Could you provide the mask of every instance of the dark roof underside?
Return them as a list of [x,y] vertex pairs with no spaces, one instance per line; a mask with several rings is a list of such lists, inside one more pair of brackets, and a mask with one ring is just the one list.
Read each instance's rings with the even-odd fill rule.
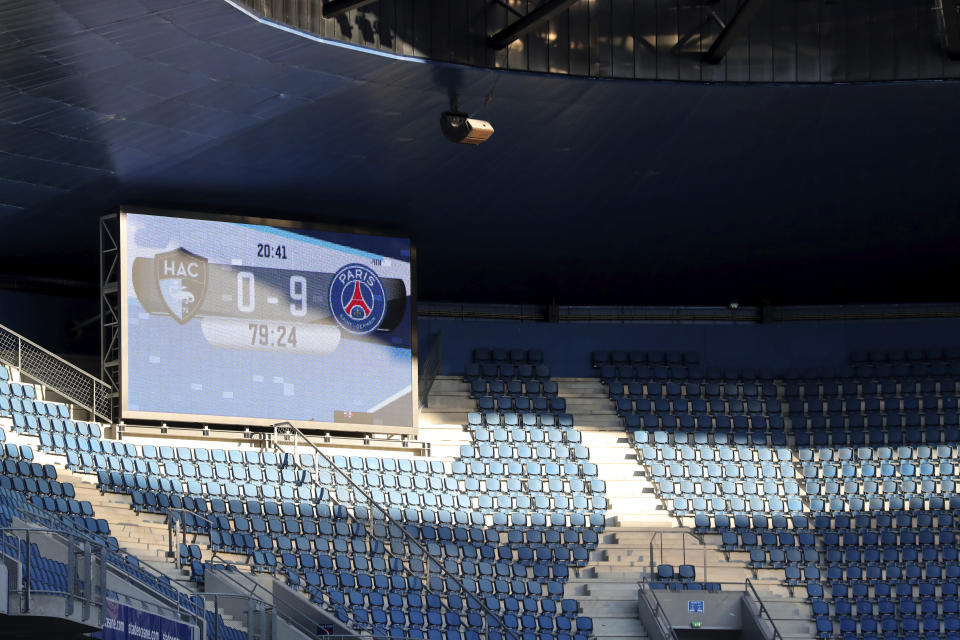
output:
[[[960,84],[946,82],[831,86],[715,85],[579,79],[405,62],[322,44],[257,23],[220,0],[19,0],[0,7],[0,273],[97,280],[97,216],[125,201],[237,213],[270,210],[283,217],[375,223],[410,230],[419,245],[421,298],[438,300],[637,304],[760,302],[784,303],[955,300],[960,209],[956,145],[960,139]],[[440,134],[439,119],[452,89],[460,95],[460,106],[494,123],[495,136],[479,149],[450,144]]]

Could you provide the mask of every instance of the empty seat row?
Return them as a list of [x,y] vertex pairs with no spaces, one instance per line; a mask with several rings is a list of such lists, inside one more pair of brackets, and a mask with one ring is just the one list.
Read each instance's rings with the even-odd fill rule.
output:
[[501,396],[505,395],[515,397],[526,396],[532,398],[540,396],[548,398],[556,397],[558,393],[558,386],[556,382],[551,380],[542,381],[536,380],[510,380],[506,382],[499,380],[487,380],[474,377],[470,382],[470,393],[472,397],[485,396]]
[[544,364],[533,365],[529,364],[513,365],[515,364],[477,363],[468,363],[464,371],[464,378],[468,381],[478,380],[493,381],[500,381],[507,383],[514,381],[525,383],[533,381],[547,382],[551,376],[549,366]]
[[960,348],[929,348],[925,349],[914,349],[906,350],[902,349],[888,350],[855,350],[850,355],[850,361],[856,364],[863,363],[881,363],[888,362],[892,363],[905,362],[932,362],[939,361],[960,362]]
[[830,400],[839,398],[854,399],[863,399],[884,397],[927,396],[950,396],[956,393],[957,377],[952,377],[915,379],[887,378],[880,381],[870,380],[850,379],[842,382],[830,381],[807,380],[802,382],[785,382],[783,389],[783,397],[788,400],[801,398]]
[[744,400],[736,398],[726,400],[718,399],[712,399],[708,400],[700,399],[689,400],[685,398],[677,398],[673,399],[665,398],[638,398],[620,397],[616,399],[618,412],[625,413],[635,412],[642,415],[654,413],[659,414],[702,414],[721,415],[728,414],[732,415],[741,414],[780,414],[784,411],[781,403],[776,399],[762,400],[756,399]]
[[631,351],[616,350],[612,351],[593,351],[592,356],[592,363],[595,368],[608,364],[624,364],[628,363],[639,364],[681,364],[694,365],[699,364],[699,356],[697,352],[693,351],[682,352],[678,351]]
[[25,414],[65,419],[70,417],[69,408],[64,404],[0,395],[0,413],[7,415],[16,414]]
[[483,363],[492,362],[496,363],[529,364],[539,364],[543,363],[543,351],[539,349],[509,349],[496,348],[492,349],[486,348],[478,348],[473,350],[473,361],[476,363]]

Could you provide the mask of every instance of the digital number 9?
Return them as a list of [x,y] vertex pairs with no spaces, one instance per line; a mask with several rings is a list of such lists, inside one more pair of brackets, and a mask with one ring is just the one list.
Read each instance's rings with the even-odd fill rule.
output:
[[306,279],[303,276],[295,275],[290,277],[289,285],[291,302],[290,307],[290,313],[296,317],[302,317],[306,315],[307,311]]

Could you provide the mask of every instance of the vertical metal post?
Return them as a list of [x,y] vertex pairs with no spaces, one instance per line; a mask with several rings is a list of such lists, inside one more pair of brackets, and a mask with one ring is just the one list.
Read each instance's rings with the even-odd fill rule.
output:
[[681,533],[682,545],[682,552],[683,564],[687,564],[686,559],[686,535],[685,533]]
[[214,611],[213,622],[215,626],[214,640],[220,640],[220,629],[219,596],[214,595]]
[[248,597],[247,600],[247,640],[254,640],[253,609],[254,604],[253,599]]
[[277,634],[277,614],[276,601],[271,610],[271,632],[270,636],[271,640],[276,640]]
[[107,592],[107,584],[106,580],[107,568],[106,554],[101,546],[98,561],[99,559],[99,584],[101,591],[101,601],[99,622],[101,627],[105,621],[106,610],[104,606],[102,606],[105,601]]
[[70,537],[67,542],[67,587],[69,592],[65,600],[64,607],[65,617],[72,615],[74,606],[74,598],[79,595],[80,583],[80,578],[78,570],[78,555],[80,551],[75,539]]
[[26,550],[23,568],[24,574],[23,578],[24,582],[24,594],[21,606],[21,612],[26,613],[30,612],[31,578],[30,530],[25,531]]
[[83,597],[81,604],[82,608],[82,619],[87,620],[90,616],[90,601],[95,595],[92,583],[92,547],[88,540],[83,542],[83,571],[82,576],[83,582],[80,592]]
[[18,335],[17,340],[17,367],[22,370],[22,340]]
[[703,579],[705,583],[708,582],[707,561],[707,548],[706,544],[702,544],[703,554]]

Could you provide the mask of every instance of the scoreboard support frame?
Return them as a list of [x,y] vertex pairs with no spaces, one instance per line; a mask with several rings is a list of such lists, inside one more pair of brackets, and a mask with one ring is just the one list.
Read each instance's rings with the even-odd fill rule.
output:
[[119,213],[113,213],[101,217],[99,221],[100,277],[99,297],[100,309],[100,356],[100,377],[109,384],[112,390],[110,397],[111,414],[114,421],[118,422],[121,418],[120,390],[121,386],[121,338],[120,279],[124,270],[120,258]]

